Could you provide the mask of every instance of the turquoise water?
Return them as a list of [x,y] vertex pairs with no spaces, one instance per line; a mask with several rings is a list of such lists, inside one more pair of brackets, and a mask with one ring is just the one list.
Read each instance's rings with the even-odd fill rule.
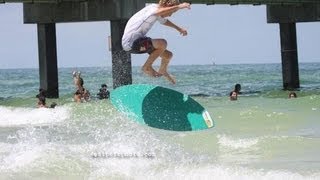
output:
[[[38,69],[20,69],[0,70],[0,179],[129,179],[144,179],[148,178],[167,179],[198,179],[320,179],[320,63],[305,63],[299,65],[301,88],[297,91],[298,99],[287,99],[288,92],[282,90],[281,64],[272,64],[185,66],[171,66],[169,71],[177,77],[177,85],[171,85],[161,77],[155,79],[144,76],[138,67],[133,67],[133,83],[146,83],[164,86],[192,95],[201,95],[193,97],[207,109],[215,121],[216,127],[209,130],[196,132],[172,132],[155,129],[137,124],[116,111],[108,100],[97,100],[93,98],[91,102],[79,104],[72,102],[72,95],[75,90],[71,74],[75,68],[59,68],[59,79],[60,99],[48,99],[46,103],[57,102],[58,106],[54,109],[36,109],[36,96],[39,86]],[[95,96],[102,83],[107,83],[112,91],[112,76],[110,67],[102,68],[78,68],[82,73],[85,87]],[[236,101],[229,101],[228,94],[237,82],[241,84],[243,93]]]

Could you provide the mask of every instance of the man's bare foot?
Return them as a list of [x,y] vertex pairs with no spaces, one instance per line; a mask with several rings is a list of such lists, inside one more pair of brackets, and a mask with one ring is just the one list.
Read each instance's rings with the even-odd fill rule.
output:
[[146,74],[152,77],[159,77],[163,75],[161,74],[156,71],[151,67],[142,67],[142,71]]
[[176,84],[176,82],[175,78],[168,73],[167,72],[163,74],[162,74],[165,78],[173,84]]
[[173,84],[177,83],[176,82],[175,78],[167,72],[165,68],[161,67],[160,68],[158,73],[162,75]]

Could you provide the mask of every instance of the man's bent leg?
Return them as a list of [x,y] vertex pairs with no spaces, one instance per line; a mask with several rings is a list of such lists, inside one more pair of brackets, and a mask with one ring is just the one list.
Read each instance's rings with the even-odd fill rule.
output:
[[168,65],[173,55],[171,51],[166,50],[160,55],[161,59],[161,65],[159,69],[159,73],[168,79],[171,83],[175,84],[176,82],[174,78],[167,72]]
[[149,56],[142,68],[142,70],[144,73],[153,77],[157,77],[162,75],[158,73],[158,72],[153,69],[152,65],[157,58],[164,52],[167,46],[167,44],[166,40],[162,39],[152,39],[152,43],[155,49]]
[[159,69],[159,73],[163,73],[167,72],[167,68],[170,61],[173,55],[171,54],[173,53],[167,50],[166,50],[160,55],[161,59],[161,65]]

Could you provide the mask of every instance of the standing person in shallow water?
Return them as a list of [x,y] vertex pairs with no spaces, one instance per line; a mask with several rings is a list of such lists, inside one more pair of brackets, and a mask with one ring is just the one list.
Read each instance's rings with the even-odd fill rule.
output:
[[[149,55],[145,63],[142,68],[142,71],[146,74],[152,77],[158,77],[163,76],[167,78],[171,83],[175,84],[175,80],[167,71],[168,66],[169,62],[173,55],[167,48],[167,41],[164,39],[154,39],[146,36],[147,32],[149,31],[156,21],[158,21],[162,24],[175,29],[182,35],[185,36],[187,35],[187,31],[185,29],[178,26],[166,18],[170,16],[174,13],[181,9],[185,8],[190,9],[190,3],[180,3],[179,0],[160,0],[158,4],[149,5],[145,7],[131,17],[126,25],[122,39],[122,45],[124,50],[136,54],[148,53]],[[152,66],[154,62],[159,56],[161,59],[161,63],[160,67],[158,71],[154,70]]]

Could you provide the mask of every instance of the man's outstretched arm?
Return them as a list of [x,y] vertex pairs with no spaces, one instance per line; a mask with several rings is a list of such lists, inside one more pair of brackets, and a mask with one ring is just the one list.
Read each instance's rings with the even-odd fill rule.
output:
[[187,35],[187,31],[185,29],[178,26],[173,23],[169,20],[168,20],[163,24],[165,25],[173,28],[180,32],[181,35],[186,36]]
[[180,9],[184,9],[185,8],[190,9],[190,3],[185,2],[177,5],[166,7],[160,6],[156,14],[159,16],[165,16],[169,14],[171,14],[175,12]]

